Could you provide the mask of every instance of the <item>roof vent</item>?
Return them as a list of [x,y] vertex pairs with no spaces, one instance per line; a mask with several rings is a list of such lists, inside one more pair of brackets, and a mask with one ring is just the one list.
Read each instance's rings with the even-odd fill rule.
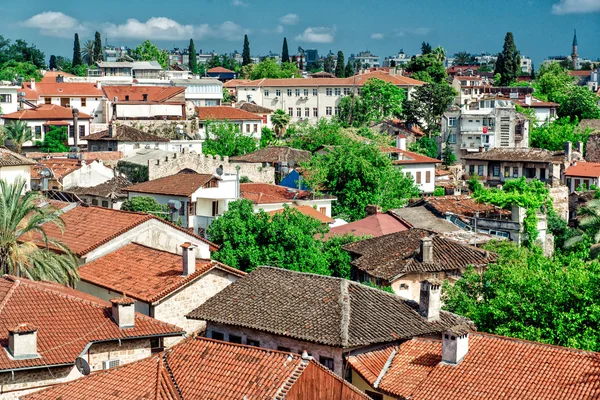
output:
[[441,290],[442,282],[436,279],[432,279],[421,282],[419,305],[419,313],[429,321],[436,321],[440,319],[441,295]]
[[195,273],[196,259],[196,252],[197,246],[189,242],[181,244],[182,252],[183,276],[187,276],[191,275]]
[[431,237],[423,237],[420,242],[421,262],[425,264],[432,264],[433,262],[433,241]]
[[8,351],[14,359],[26,359],[39,357],[37,350],[37,332],[38,328],[24,323],[8,330],[9,334],[8,341]]
[[469,343],[468,338],[470,328],[465,325],[457,325],[444,332],[442,336],[442,362],[450,364],[458,364],[465,357],[468,352]]
[[112,304],[112,315],[113,319],[118,325],[120,329],[131,328],[135,326],[135,306],[136,300],[124,296],[119,298],[114,298],[110,300]]

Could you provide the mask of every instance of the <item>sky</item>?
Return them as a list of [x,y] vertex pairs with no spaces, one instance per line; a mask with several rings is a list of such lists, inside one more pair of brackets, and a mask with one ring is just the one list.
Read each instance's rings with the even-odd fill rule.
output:
[[346,56],[367,49],[381,57],[397,54],[402,49],[409,55],[418,53],[422,42],[443,46],[449,55],[459,51],[498,53],[501,49],[506,32],[513,32],[517,47],[522,54],[531,57],[536,65],[550,55],[570,55],[573,31],[577,29],[580,58],[600,59],[600,0],[466,0],[458,1],[436,0],[339,0],[335,1],[319,0],[288,1],[276,0],[121,0],[86,1],[78,0],[28,0],[27,4],[14,0],[0,0],[0,34],[12,40],[23,39],[34,44],[49,56],[53,54],[72,57],[73,33],[79,32],[82,43],[93,37],[95,31],[100,31],[109,44],[134,47],[145,39],[150,39],[162,48],[186,47],[192,37],[197,50],[227,53],[242,49],[244,33],[249,35],[252,56],[281,52],[283,38],[287,37],[291,54],[301,45],[304,49],[317,48],[320,54],[342,50]]

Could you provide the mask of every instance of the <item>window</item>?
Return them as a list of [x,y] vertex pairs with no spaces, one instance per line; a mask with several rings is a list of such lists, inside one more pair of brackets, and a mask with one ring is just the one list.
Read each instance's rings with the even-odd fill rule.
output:
[[306,107],[305,110],[305,117],[308,117],[306,118],[310,117],[310,108]]
[[308,89],[304,89],[303,92],[303,93],[305,97],[308,97],[309,93],[309,90]]
[[87,99],[85,98],[81,98],[81,105],[82,107],[86,107],[87,103]]
[[260,347],[260,341],[248,338],[247,339],[246,344],[249,346]]
[[250,124],[246,124],[246,133],[250,133],[251,129]]
[[164,350],[164,346],[162,340],[162,338],[151,338],[150,341],[151,353],[153,354],[161,352]]
[[532,179],[536,177],[536,168],[525,168],[525,177],[529,179]]
[[185,215],[186,203],[184,202],[182,202],[182,206],[179,210],[179,214],[180,216],[184,216]]
[[292,89],[287,89],[287,94],[290,98],[292,95]]
[[340,108],[339,107],[335,107],[334,110],[334,115],[336,115],[336,117],[339,113]]
[[484,166],[482,165],[478,165],[477,175],[478,174],[480,176],[484,176]]
[[[540,176],[539,180],[541,181],[545,181],[546,179],[546,169],[544,168],[540,168]],[[567,186],[569,186],[568,184]]]
[[224,340],[224,334],[220,332],[212,331],[211,334],[211,338],[215,340]]
[[475,166],[473,165],[469,165],[469,173],[470,175],[474,175],[475,173]]
[[333,90],[332,92],[332,88],[326,88],[326,95],[328,96],[332,96]]
[[456,127],[457,118],[455,117],[449,117],[448,122],[448,126],[454,127],[455,125]]
[[82,125],[78,127],[79,131],[79,137],[84,137],[85,135],[85,126]]
[[374,400],[383,400],[383,395],[369,390],[365,390],[365,394],[369,397]]
[[242,344],[242,337],[240,336],[230,334],[229,337],[229,342],[233,343]]
[[328,106],[327,108],[326,106],[326,114],[327,116],[331,116],[332,114],[332,107]]
[[343,88],[343,92],[344,96],[348,96],[350,93],[350,89],[348,88]]
[[264,95],[265,97],[269,97],[269,90],[267,89],[264,90]]
[[196,202],[189,202],[188,205],[188,214],[189,216],[196,215]]
[[218,209],[219,209],[218,205],[218,201],[212,201],[212,215],[213,217],[218,215]]
[[504,172],[504,177],[507,178],[510,176],[510,167],[505,167]]
[[295,89],[295,96],[298,97],[300,96],[300,89]]
[[313,108],[313,117],[318,117],[318,108],[314,107],[316,108]]
[[296,114],[298,118],[301,118],[302,116],[302,109],[299,107],[297,107],[296,110]]
[[45,98],[44,100],[45,104],[51,104],[51,100],[53,99],[50,98]]
[[334,361],[332,358],[320,356],[319,361],[322,365],[333,371],[334,369]]
[[109,205],[108,201],[102,201],[101,203],[102,207],[107,208],[109,207]]
[[11,103],[12,101],[12,95],[10,94],[0,94],[0,103]]
[[34,139],[41,140],[41,136],[42,132],[41,126],[35,126],[35,128]]
[[318,94],[318,90],[317,88],[313,88],[313,96],[317,96]]
[[96,199],[92,199],[91,204],[95,206],[99,205],[98,204],[98,200]]
[[518,169],[519,168],[515,167],[513,169],[513,178],[518,178]]
[[326,207],[320,207],[319,210],[320,213],[325,214],[327,213],[327,211]]
[[431,183],[431,171],[426,171],[425,178],[425,183]]
[[456,142],[456,134],[449,134],[448,141],[450,143],[455,144]]
[[72,125],[70,125],[68,131],[69,129],[69,137],[74,137],[74,126]]
[[288,109],[288,115],[291,117],[293,117],[293,109],[294,108],[290,107]]
[[417,171],[416,174],[416,182],[417,184],[421,184],[422,182],[422,178],[421,174],[422,175],[421,171]]
[[278,351],[287,352],[291,352],[291,349],[286,347],[280,346],[278,346],[277,349]]
[[500,166],[498,165],[494,165],[492,168],[492,172],[494,177],[499,177],[500,175]]
[[276,92],[276,97],[281,97],[281,90],[277,89]]
[[341,88],[336,88],[334,89],[334,93],[336,96],[340,96],[341,94]]

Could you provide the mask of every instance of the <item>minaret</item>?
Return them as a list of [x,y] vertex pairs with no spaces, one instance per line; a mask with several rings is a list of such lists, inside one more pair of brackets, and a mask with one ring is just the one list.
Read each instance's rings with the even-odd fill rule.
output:
[[574,70],[577,69],[578,55],[577,50],[578,52],[578,45],[577,41],[576,30],[574,30],[574,35],[572,47],[572,52],[571,56],[572,62],[572,66]]

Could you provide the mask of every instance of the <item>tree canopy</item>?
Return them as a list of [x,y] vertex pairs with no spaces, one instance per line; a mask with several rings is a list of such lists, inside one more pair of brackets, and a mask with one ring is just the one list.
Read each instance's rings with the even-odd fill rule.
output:
[[189,56],[188,67],[190,71],[194,74],[198,74],[199,71],[197,58],[196,54],[197,54],[195,47],[195,45],[193,39],[190,39],[188,50]]
[[1,65],[0,68],[0,80],[13,81],[21,79],[26,82],[32,79],[39,81],[43,78],[38,68],[33,63],[29,62],[20,62],[13,60],[11,60]]
[[38,69],[46,68],[45,56],[43,52],[37,49],[35,45],[29,45],[26,41],[19,39],[13,43],[8,39],[1,35],[0,36],[0,67],[7,62],[12,61],[19,63],[31,63]]
[[429,46],[429,52],[423,54],[422,56],[413,58],[406,66],[406,71],[413,74],[413,78],[419,80],[430,83],[441,83],[445,81],[447,77],[446,67],[444,67],[445,53],[443,48],[439,47],[432,51],[431,51]]
[[63,126],[64,127],[51,126],[48,132],[45,133],[43,141],[36,141],[36,146],[38,146],[42,152],[47,152],[51,153],[58,152],[69,152],[67,128]]
[[244,66],[252,63],[250,51],[250,46],[249,41],[247,33],[246,35],[244,35],[243,49],[242,54],[242,66]]
[[579,141],[586,143],[591,130],[585,130],[578,128],[578,119],[576,118],[572,121],[569,117],[564,117],[549,123],[547,122],[539,127],[535,127],[530,130],[530,146],[534,148],[540,148],[552,151],[559,151],[564,149],[564,143],[568,141],[575,143]]
[[439,131],[439,124],[440,118],[452,103],[457,93],[451,86],[445,83],[432,83],[417,87],[412,95],[410,100],[406,100],[403,107],[406,118],[406,122],[418,125],[430,136],[432,136]]
[[521,68],[521,62],[519,53],[515,44],[512,32],[507,32],[504,41],[503,50],[498,55],[495,68],[495,73],[500,75],[500,86],[508,86],[515,81],[520,74]]
[[83,64],[79,37],[78,33],[75,33],[74,37],[73,56],[72,61],[72,65],[73,67],[77,67]]
[[159,48],[149,40],[146,40],[143,42],[133,50],[133,56],[136,60],[143,61],[156,61],[164,68],[168,68],[168,55],[166,51]]
[[275,59],[269,57],[257,64],[252,64],[252,67],[250,67],[249,78],[254,80],[266,78],[285,78],[300,77],[301,74],[297,67],[296,63],[292,62],[283,62],[279,65]]
[[286,63],[290,61],[288,45],[286,36],[284,37],[282,49],[282,53],[281,60],[282,63]]
[[337,58],[336,65],[334,73],[336,77],[340,78],[344,78],[346,76],[345,73],[345,64],[344,55],[342,51],[340,49],[337,54]]
[[127,211],[148,213],[156,216],[163,219],[169,219],[169,209],[167,205],[161,204],[154,198],[149,196],[136,196],[123,202],[121,206],[121,210]]
[[205,128],[207,133],[207,137],[203,144],[203,153],[206,154],[224,156],[237,156],[252,152],[256,150],[258,145],[258,140],[251,136],[245,135],[241,130],[239,126],[228,122],[212,121],[206,121]]

